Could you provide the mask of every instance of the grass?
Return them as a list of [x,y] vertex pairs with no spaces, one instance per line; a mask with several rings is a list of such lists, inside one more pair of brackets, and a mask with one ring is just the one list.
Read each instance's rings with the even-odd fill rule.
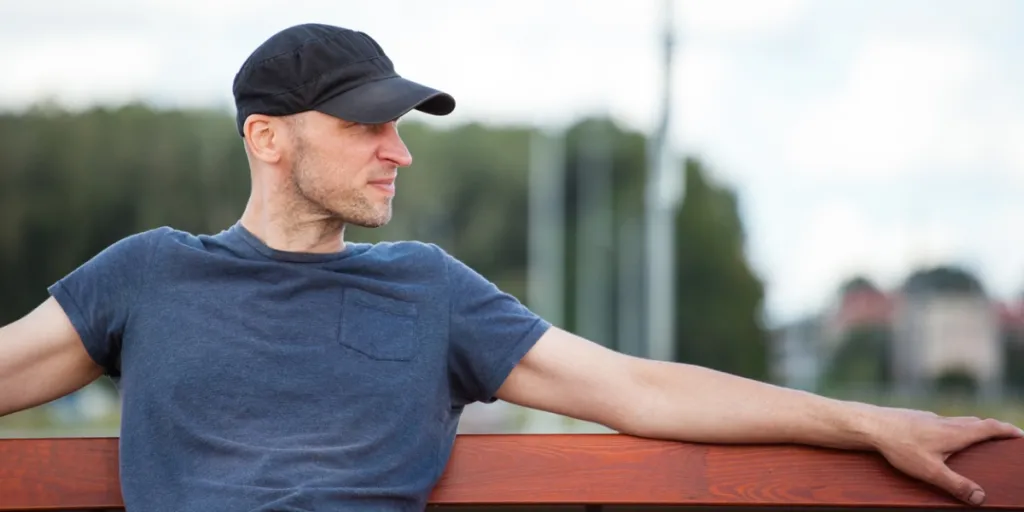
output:
[[0,438],[55,437],[76,437],[113,436],[118,434],[120,415],[115,413],[92,421],[72,424],[64,424],[56,420],[50,409],[46,406],[40,406],[0,418]]

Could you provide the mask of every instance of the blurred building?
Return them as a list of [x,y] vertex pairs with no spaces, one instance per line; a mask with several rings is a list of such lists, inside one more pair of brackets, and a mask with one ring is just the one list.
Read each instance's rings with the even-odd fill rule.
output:
[[1003,327],[1007,336],[1007,343],[1024,345],[1024,295],[1013,302],[998,305],[997,309],[1000,323]]
[[823,342],[823,324],[821,315],[812,315],[782,327],[774,332],[769,357],[770,373],[774,382],[792,388],[813,391],[819,388],[819,378],[822,371],[822,361],[827,358],[824,353],[826,348]]
[[977,279],[965,272],[944,268],[914,273],[909,277],[900,291],[893,320],[894,335],[892,348],[894,382],[897,392],[904,394],[927,392],[945,378],[961,378],[971,380],[983,396],[992,397],[999,395],[1002,387],[1003,351],[1003,339],[998,310],[1000,306],[989,299]]
[[827,336],[831,345],[837,344],[843,333],[854,328],[866,326],[889,326],[893,320],[894,310],[894,301],[890,295],[885,293],[865,278],[859,277],[853,279],[843,286],[840,291],[838,299],[828,310]]
[[843,285],[833,303],[823,306],[821,313],[777,329],[773,342],[773,368],[776,381],[784,386],[819,391],[840,381],[845,388],[867,388],[876,391],[912,397],[947,391],[968,392],[982,399],[1000,398],[1009,385],[1024,386],[1024,376],[1009,375],[1007,357],[1024,358],[1024,298],[1006,303],[989,298],[977,278],[952,266],[915,271],[895,291],[883,291],[864,278],[855,278]]

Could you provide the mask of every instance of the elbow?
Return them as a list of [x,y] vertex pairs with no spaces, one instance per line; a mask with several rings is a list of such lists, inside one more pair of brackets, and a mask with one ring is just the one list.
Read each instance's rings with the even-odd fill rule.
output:
[[663,425],[665,418],[665,390],[658,383],[656,368],[661,363],[640,359],[634,359],[629,362],[627,370],[624,374],[625,381],[617,384],[618,395],[617,406],[612,409],[616,411],[609,420],[608,427],[620,433],[640,437],[655,438],[662,437]]
[[608,427],[622,434],[638,437],[659,439],[665,437],[665,430],[664,425],[666,418],[660,413],[655,400],[650,397],[638,397],[639,399],[628,405],[623,414],[614,419],[614,424]]

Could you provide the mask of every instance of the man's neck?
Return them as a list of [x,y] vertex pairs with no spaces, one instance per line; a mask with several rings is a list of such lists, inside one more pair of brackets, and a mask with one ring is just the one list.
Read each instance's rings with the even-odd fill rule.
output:
[[276,250],[286,252],[317,253],[333,253],[343,251],[345,247],[344,236],[344,223],[339,219],[322,215],[302,214],[295,212],[272,211],[266,208],[262,208],[251,201],[240,219],[240,224],[269,247]]

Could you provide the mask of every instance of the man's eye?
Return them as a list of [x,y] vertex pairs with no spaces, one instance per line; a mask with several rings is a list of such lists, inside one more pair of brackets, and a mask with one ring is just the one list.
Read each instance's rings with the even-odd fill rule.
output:
[[388,129],[391,124],[391,121],[386,123],[374,124],[366,125],[367,129],[374,133],[381,133]]

